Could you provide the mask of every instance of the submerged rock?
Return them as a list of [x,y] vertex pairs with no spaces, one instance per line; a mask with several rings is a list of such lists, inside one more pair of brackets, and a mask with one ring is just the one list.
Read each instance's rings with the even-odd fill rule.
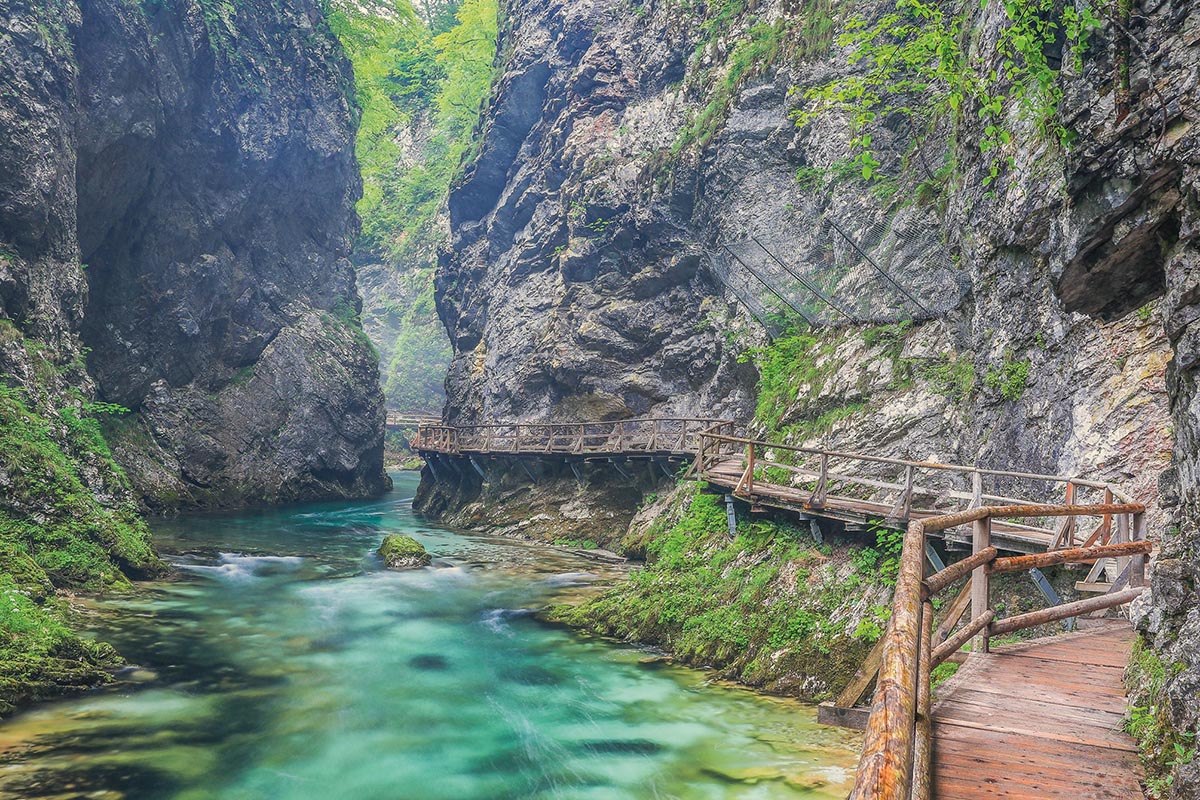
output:
[[390,569],[408,569],[428,566],[431,562],[431,558],[422,545],[411,537],[393,534],[385,537],[377,552],[384,560],[386,567]]

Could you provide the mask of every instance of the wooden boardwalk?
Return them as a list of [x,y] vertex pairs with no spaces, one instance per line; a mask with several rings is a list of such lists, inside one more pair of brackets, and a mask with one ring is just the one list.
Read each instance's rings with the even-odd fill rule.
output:
[[[465,459],[481,472],[483,460],[562,460],[578,470],[580,463],[620,465],[629,460],[647,460],[661,464],[665,473],[674,474],[680,464],[693,461],[692,475],[756,507],[769,506],[862,527],[877,519],[894,527],[978,505],[1029,505],[1066,500],[1066,504],[1110,503],[1123,498],[1118,488],[1100,481],[893,458],[803,447],[737,437],[731,421],[683,417],[559,423],[506,422],[468,425],[420,424],[412,444],[437,471],[443,462],[452,471]],[[1093,529],[1079,528],[1073,518],[1056,525],[1045,519],[994,519],[992,530],[998,547],[1028,553],[1110,541],[1115,532],[1109,515]],[[970,533],[957,529],[937,532],[944,540],[970,545]]]
[[933,796],[942,800],[972,800],[976,798],[1026,800],[1136,800],[1142,798],[1142,768],[1135,744],[1123,728],[1126,710],[1123,676],[1135,633],[1125,621],[1098,621],[1082,632],[994,648],[990,653],[973,653],[955,676],[943,685],[933,709]]
[[[812,502],[811,492],[789,485],[758,481],[748,491],[742,481],[745,470],[745,459],[741,457],[726,457],[705,469],[704,477],[710,484],[732,491],[735,495],[760,506],[768,506],[859,525],[873,519],[890,520],[895,523],[905,523],[911,519],[932,518],[945,512],[929,508],[896,509],[894,502],[863,499],[827,494],[818,506]],[[1004,549],[1025,553],[1042,552],[1053,547],[1056,536],[1055,530],[999,520],[992,525],[994,544]],[[969,543],[969,534],[947,531],[942,538],[964,544]],[[819,473],[801,473],[812,481],[819,480]]]

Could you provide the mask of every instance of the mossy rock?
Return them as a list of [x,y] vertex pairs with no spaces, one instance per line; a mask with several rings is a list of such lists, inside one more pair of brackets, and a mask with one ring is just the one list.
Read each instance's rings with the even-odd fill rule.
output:
[[385,537],[377,552],[384,560],[386,567],[390,569],[408,569],[428,566],[431,562],[431,557],[420,543],[408,536],[392,534]]

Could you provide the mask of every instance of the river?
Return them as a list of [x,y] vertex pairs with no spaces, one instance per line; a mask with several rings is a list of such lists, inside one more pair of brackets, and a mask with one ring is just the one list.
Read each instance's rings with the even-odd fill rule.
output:
[[[534,620],[529,611],[604,576],[605,568],[577,553],[504,539],[456,534],[419,520],[410,509],[416,476],[398,472],[395,491],[377,501],[315,505],[232,516],[188,516],[154,525],[156,546],[179,567],[177,578],[143,586],[134,596],[92,603],[89,631],[113,643],[133,663],[120,682],[79,697],[43,704],[0,724],[0,798],[228,800],[587,800],[843,798],[849,789],[858,741],[852,734],[819,726],[810,706],[709,681],[704,672],[673,666],[643,650],[574,634]],[[385,571],[373,552],[386,532],[412,534],[436,557],[432,568],[402,572]]]

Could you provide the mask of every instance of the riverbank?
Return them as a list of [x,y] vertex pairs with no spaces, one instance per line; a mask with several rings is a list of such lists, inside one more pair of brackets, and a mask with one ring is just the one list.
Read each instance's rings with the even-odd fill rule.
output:
[[[328,504],[214,517],[186,517],[154,523],[155,542],[179,570],[177,579],[143,585],[137,595],[96,602],[89,633],[108,639],[141,668],[120,683],[23,712],[0,727],[6,769],[0,775],[0,798],[48,799],[68,793],[143,800],[245,797],[306,798],[323,795],[392,800],[399,784],[413,800],[578,797],[639,800],[652,795],[748,800],[758,797],[843,797],[852,776],[858,741],[853,734],[817,726],[812,707],[711,681],[710,674],[673,665],[644,649],[576,635],[533,619],[534,609],[595,594],[597,585],[622,579],[628,567],[594,561],[565,549],[452,532],[414,517],[408,502],[414,479],[397,474],[397,491],[378,501]],[[387,571],[373,551],[386,534],[411,535],[434,556],[431,568]]]

